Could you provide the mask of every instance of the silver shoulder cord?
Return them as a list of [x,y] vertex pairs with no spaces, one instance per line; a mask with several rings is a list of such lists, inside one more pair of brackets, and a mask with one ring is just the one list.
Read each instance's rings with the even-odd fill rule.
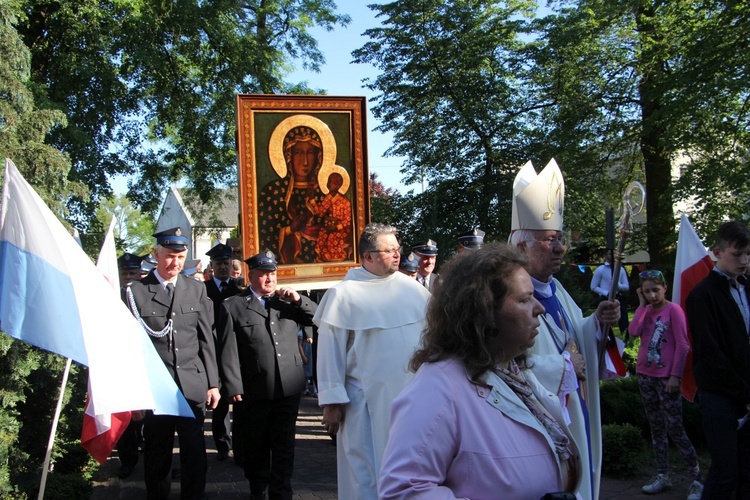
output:
[[134,300],[133,294],[130,286],[127,286],[126,292],[130,309],[132,313],[149,336],[156,338],[161,338],[168,334],[171,334],[172,330],[172,318],[169,319],[166,326],[160,331],[153,330],[145,323],[140,315]]

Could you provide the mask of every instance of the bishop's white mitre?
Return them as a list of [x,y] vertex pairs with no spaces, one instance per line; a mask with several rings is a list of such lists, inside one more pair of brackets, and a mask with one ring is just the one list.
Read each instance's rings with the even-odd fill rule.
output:
[[564,182],[561,171],[553,158],[538,175],[530,161],[523,166],[514,179],[513,188],[512,213],[512,232],[519,229],[536,230],[563,230]]

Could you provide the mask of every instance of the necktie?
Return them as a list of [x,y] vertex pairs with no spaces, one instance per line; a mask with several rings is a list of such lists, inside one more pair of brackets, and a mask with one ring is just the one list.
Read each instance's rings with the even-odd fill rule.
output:
[[169,281],[166,285],[166,291],[169,298],[172,299],[174,290],[174,284],[170,282]]
[[273,295],[269,295],[267,296],[263,296],[264,304],[265,309],[270,309],[271,301]]
[[220,284],[220,291],[224,291],[228,283],[226,281],[222,281]]

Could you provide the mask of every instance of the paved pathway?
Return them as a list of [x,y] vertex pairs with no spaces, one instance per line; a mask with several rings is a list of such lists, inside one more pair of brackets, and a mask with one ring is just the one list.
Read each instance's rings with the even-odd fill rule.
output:
[[[322,413],[315,398],[303,396],[297,426],[297,436],[294,477],[292,482],[295,500],[336,499],[336,450],[330,438],[323,432],[320,420]],[[210,432],[210,418],[206,421],[206,438],[209,454],[206,498],[249,498],[249,486],[241,468],[230,458],[224,462],[216,460],[216,450]],[[133,476],[123,480],[117,478],[118,458],[110,458],[97,473],[92,500],[138,500],[146,498],[142,461],[137,466]],[[646,495],[641,493],[640,488],[649,478],[622,480],[605,477],[602,481],[600,500],[619,500],[645,498],[656,500],[685,500],[688,486],[685,482],[677,482],[672,490],[658,495]],[[179,479],[172,482],[172,498],[179,499]],[[179,461],[176,453],[173,462],[176,467]]]
[[[295,493],[294,500],[336,499],[336,450],[330,437],[324,432],[320,423],[322,412],[315,397],[303,396],[297,423],[295,469],[292,484]],[[216,460],[216,450],[210,431],[210,418],[206,419],[206,441],[208,449],[208,468],[206,494],[206,498],[249,498],[249,483],[244,477],[242,468],[235,464],[232,458],[222,461]],[[138,500],[146,498],[142,459],[138,464],[133,475],[123,480],[118,479],[119,460],[115,457],[110,459],[101,467],[94,484],[93,500]],[[173,480],[170,498],[179,498],[179,480]],[[179,466],[179,459],[176,452],[173,457],[173,466]]]

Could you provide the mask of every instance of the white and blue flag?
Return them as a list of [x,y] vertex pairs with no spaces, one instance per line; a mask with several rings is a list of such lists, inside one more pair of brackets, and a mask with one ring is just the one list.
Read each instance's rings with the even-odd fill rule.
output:
[[0,218],[0,330],[15,338],[69,358],[89,368],[91,402],[98,415],[145,409],[153,409],[155,413],[193,417],[192,411],[161,360],[147,335],[117,294],[62,224],[33,189],[23,178],[13,163],[6,159]]

